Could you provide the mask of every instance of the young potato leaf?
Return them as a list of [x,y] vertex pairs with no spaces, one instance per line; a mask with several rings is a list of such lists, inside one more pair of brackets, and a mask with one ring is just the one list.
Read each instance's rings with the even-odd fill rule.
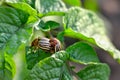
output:
[[[40,60],[44,59],[44,58],[49,57],[51,55],[51,53],[45,52],[43,50],[39,49],[39,50],[36,50],[36,51],[30,47],[26,47],[26,62],[27,62],[27,67],[28,69],[32,69],[36,63],[38,63]],[[35,51],[35,52],[34,52]]]
[[60,24],[54,21],[49,21],[45,22],[42,20],[41,20],[38,25],[39,28],[43,31],[49,31],[49,30],[58,28],[60,25]]
[[3,57],[1,53],[0,56],[0,80],[12,80],[16,72],[16,69],[15,64],[11,56],[10,56],[6,53],[5,52]]
[[84,64],[96,63],[100,61],[99,60],[95,51],[91,46],[86,43],[82,42],[78,42],[70,46],[66,49],[67,52],[70,56],[70,60],[76,62],[78,62]]
[[60,11],[58,12],[64,12],[66,10],[66,6],[65,5],[62,1],[63,0],[45,0],[47,1],[41,0],[36,0],[35,5],[36,9],[41,13],[46,13],[55,11],[56,12]]
[[23,2],[19,2],[17,3],[7,3],[8,5],[14,7],[14,8],[19,9],[26,12],[30,15],[28,19],[27,23],[34,22],[38,20],[37,15],[37,11],[30,6],[29,4]]
[[58,52],[54,54],[50,57],[46,58],[42,60],[37,64],[33,67],[30,73],[30,74],[26,80],[49,80],[47,79],[52,80],[61,80],[62,76],[61,76],[63,72],[63,66],[65,63],[65,62],[69,57],[66,53],[65,51],[62,51]]
[[115,48],[113,44],[112,44],[110,40],[106,34],[106,32],[105,27],[103,22],[97,15],[92,12],[78,7],[76,7],[69,9],[69,10],[66,14],[64,18],[65,28],[65,36],[67,36],[80,39],[84,41],[86,41],[95,45],[96,45],[101,48],[105,50],[106,51],[108,51],[113,58],[118,60],[119,64],[120,62],[120,51]]
[[29,14],[21,10],[12,8],[10,7],[5,6],[1,6],[0,9],[0,49],[6,48],[5,49],[4,51],[8,53],[9,54],[13,55],[17,50],[19,46],[21,43],[25,43],[28,39],[30,35],[28,32],[28,30],[32,29],[25,26],[27,25],[25,25],[29,17]]
[[47,21],[45,25],[49,27],[51,28],[49,29],[55,29],[59,27],[60,25],[60,24],[54,21]]
[[109,80],[110,73],[110,69],[108,65],[103,63],[98,63],[100,64],[93,64],[86,67],[77,73],[81,80]]
[[62,0],[67,4],[73,6],[81,6],[81,1],[79,0]]

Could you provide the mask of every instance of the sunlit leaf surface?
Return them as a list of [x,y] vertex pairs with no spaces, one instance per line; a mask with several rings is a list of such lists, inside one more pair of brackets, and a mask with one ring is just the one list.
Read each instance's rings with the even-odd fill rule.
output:
[[64,18],[65,28],[65,35],[71,37],[80,39],[84,41],[86,41],[90,43],[94,44],[107,51],[113,56],[113,58],[118,60],[119,63],[120,61],[120,51],[116,49],[112,43],[111,42],[106,33],[105,27],[103,22],[97,15],[92,12],[78,7],[73,7],[75,8],[70,8],[68,12],[66,14]]
[[36,4],[35,2],[36,6],[36,9],[41,13],[46,13],[55,11],[55,12],[59,11],[62,12],[66,10],[66,6],[65,5],[62,1],[63,0],[45,0],[47,1],[43,0],[36,0]]

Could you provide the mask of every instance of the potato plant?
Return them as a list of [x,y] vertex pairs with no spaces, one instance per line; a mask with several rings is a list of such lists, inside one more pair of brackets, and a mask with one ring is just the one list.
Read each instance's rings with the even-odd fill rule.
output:
[[[110,69],[107,63],[101,63],[99,59],[95,50],[95,46],[102,49],[106,51],[119,63],[120,63],[120,51],[115,48],[114,46],[110,41],[109,37],[107,36],[105,26],[103,21],[93,12],[80,7],[80,3],[79,0],[44,0],[2,0],[0,3],[0,80],[109,80],[110,73]],[[45,51],[47,50],[40,47],[31,46],[33,40],[38,39],[46,38],[51,39],[51,38],[55,38],[59,40],[60,42],[61,49],[52,53],[49,51]],[[73,65],[72,66],[68,63],[71,62],[77,63],[81,65],[85,65],[86,66],[76,72],[73,70],[77,67]],[[67,38],[66,37],[70,38],[70,40],[75,39],[79,40],[69,46],[64,46],[69,43],[63,41]],[[39,40],[37,44],[38,45],[40,45]]]

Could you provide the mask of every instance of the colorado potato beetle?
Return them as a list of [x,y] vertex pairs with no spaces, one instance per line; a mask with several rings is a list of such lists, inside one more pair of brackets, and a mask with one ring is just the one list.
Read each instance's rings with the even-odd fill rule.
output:
[[33,46],[37,49],[41,48],[41,49],[51,53],[54,53],[61,50],[61,44],[59,40],[55,38],[49,38],[51,39],[45,38],[43,38],[39,39],[41,38],[37,38],[33,40],[31,44],[31,46]]

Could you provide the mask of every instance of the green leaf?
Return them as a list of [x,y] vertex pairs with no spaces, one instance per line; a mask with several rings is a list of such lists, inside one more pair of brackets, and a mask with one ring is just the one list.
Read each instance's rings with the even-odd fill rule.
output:
[[60,25],[60,24],[54,21],[49,21],[45,22],[42,20],[41,20],[38,25],[39,28],[43,31],[49,31],[49,30],[58,28]]
[[13,55],[17,50],[17,49],[21,43],[25,43],[28,39],[30,35],[28,32],[29,29],[31,29],[25,26],[27,25],[25,25],[29,17],[29,14],[25,12],[18,9],[16,9],[9,7],[4,7],[6,6],[2,7],[1,5],[0,10],[0,49],[1,49],[5,48],[4,52],[5,50],[8,54],[12,54]]
[[72,73],[69,72],[71,71],[69,71],[67,66],[70,66],[65,64],[63,67],[63,71],[62,78],[60,79],[65,80],[73,80],[73,78],[72,75],[73,77]]
[[49,80],[47,79],[52,80],[57,80],[61,79],[62,72],[63,72],[62,68],[65,62],[69,57],[66,53],[67,52],[61,51],[59,52],[58,52],[54,54],[50,57],[46,58],[42,60],[37,64],[32,68],[34,69],[32,69],[30,74],[26,80],[41,80],[39,79],[44,80]]
[[35,1],[37,0],[5,0],[5,2],[16,3],[23,2],[28,4],[32,7],[35,8]]
[[4,68],[5,66],[4,73],[5,77],[4,80],[12,80],[13,76],[14,77],[16,70],[15,64],[12,58],[11,59],[11,55],[10,57],[6,52],[5,57],[5,64]]
[[37,11],[30,6],[29,4],[23,2],[19,2],[17,3],[7,3],[8,5],[13,7],[17,9],[19,9],[26,12],[30,15],[28,20],[27,23],[34,22],[38,20],[37,15]]
[[5,0],[5,2],[15,3],[20,2],[25,2],[27,0]]
[[50,29],[50,27],[45,25],[45,22],[42,20],[41,20],[38,25],[39,28],[43,31],[49,31]]
[[101,63],[99,64],[93,64],[88,66],[77,73],[79,77],[83,80],[109,80],[110,73],[110,69],[108,65],[106,64]]
[[26,4],[27,2],[30,6],[31,4],[31,7],[35,8],[35,1],[37,0],[26,0]]
[[57,39],[61,42],[64,43],[64,32],[59,32],[57,35]]
[[66,49],[67,52],[70,56],[70,60],[75,61],[73,62],[78,62],[84,64],[94,63],[99,62],[99,60],[95,51],[91,46],[86,43],[82,42],[78,42],[70,46]]
[[23,2],[28,4],[32,7],[35,8],[35,0],[5,0],[5,2],[16,3]]
[[64,35],[67,36],[79,39],[93,44],[98,46],[106,51],[108,51],[110,54],[111,56],[112,54],[113,58],[118,60],[119,63],[120,61],[120,51],[115,48],[113,44],[112,44],[110,40],[106,34],[105,26],[104,26],[103,22],[97,15],[92,12],[78,7],[76,7],[69,9],[69,10],[66,14],[64,18],[65,27],[65,31]]
[[49,29],[55,29],[59,27],[60,25],[60,24],[54,21],[47,21],[45,25],[49,27],[51,28]]
[[[22,43],[17,50],[16,54],[13,56],[13,59],[15,63],[16,67],[16,73],[13,79],[11,80],[24,80],[25,76],[26,77],[29,72],[28,68],[27,70],[26,57],[24,56],[26,56],[25,52],[25,48],[26,44],[24,43]],[[31,65],[32,65],[32,64],[31,63]]]
[[6,53],[5,52],[3,57],[0,53],[0,80],[12,80],[15,74],[16,70],[15,64],[11,56],[10,56]]
[[85,0],[84,3],[84,8],[91,10],[95,12],[97,12],[99,10],[98,1],[96,0]]
[[50,56],[51,54],[52,53],[44,52],[44,51],[40,49],[35,51],[36,52],[32,51],[35,50],[30,47],[26,47],[26,57],[27,67],[28,69],[32,69],[36,63],[37,63],[41,60],[45,58]]
[[64,12],[66,10],[66,6],[65,5],[62,1],[63,0],[45,0],[47,1],[41,0],[36,0],[35,5],[36,9],[41,13],[47,13],[52,11],[53,13],[53,11],[58,12],[59,11],[60,12]]
[[38,13],[38,16],[41,18],[47,16],[64,16],[65,14],[65,12],[59,12],[51,11],[53,12],[44,13],[46,14]]
[[1,54],[0,52],[0,80],[4,80],[4,65],[5,59],[4,54],[2,50],[0,50]]
[[4,1],[5,0],[1,0],[0,3],[0,5],[2,5]]
[[81,1],[79,0],[62,0],[67,4],[73,6],[81,6]]

